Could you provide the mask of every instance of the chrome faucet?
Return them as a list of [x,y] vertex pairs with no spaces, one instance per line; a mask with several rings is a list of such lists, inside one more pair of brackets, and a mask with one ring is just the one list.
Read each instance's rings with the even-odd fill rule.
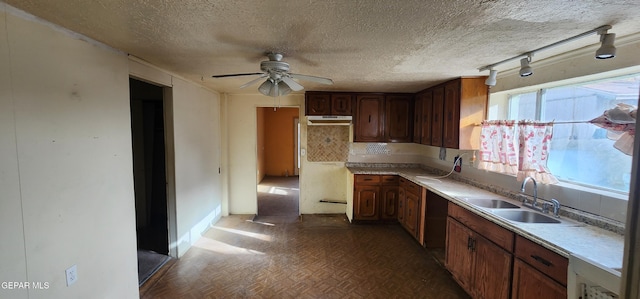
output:
[[[537,209],[537,184],[536,180],[532,177],[526,177],[523,182],[521,186],[521,192],[525,192],[525,188],[528,181],[531,180],[533,183],[533,202],[531,203],[531,207],[535,209]],[[523,201],[523,204],[527,204],[527,202],[526,197]]]
[[558,200],[554,199],[551,199],[550,201],[553,206],[553,213],[555,217],[559,218],[559,211],[561,206]]

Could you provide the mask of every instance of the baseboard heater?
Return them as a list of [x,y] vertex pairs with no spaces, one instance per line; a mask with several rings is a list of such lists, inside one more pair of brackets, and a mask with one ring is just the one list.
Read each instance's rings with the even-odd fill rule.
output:
[[321,200],[318,202],[328,203],[343,204],[347,204],[347,202],[338,201],[328,200]]

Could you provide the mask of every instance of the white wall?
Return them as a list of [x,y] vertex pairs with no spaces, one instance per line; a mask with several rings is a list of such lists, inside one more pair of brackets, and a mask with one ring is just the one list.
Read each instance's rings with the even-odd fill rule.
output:
[[218,94],[183,80],[173,77],[173,112],[175,147],[176,210],[178,241],[178,256],[182,256],[200,237],[202,233],[208,229],[210,224],[219,220],[222,215],[222,178],[218,171],[220,165],[221,149],[219,117],[220,113],[220,102]]
[[[6,16],[3,12],[0,16],[0,41],[0,67],[0,191],[0,235],[3,239],[0,243],[0,282],[13,281],[27,281],[25,242],[23,230],[22,201],[20,193],[16,134],[16,126],[14,112],[14,101],[11,83],[11,73],[8,41],[4,37],[8,34],[5,25]],[[3,291],[0,286],[0,297],[27,298],[27,290]]]
[[[40,282],[48,289],[8,289],[7,285],[0,287],[0,298],[138,298],[138,287],[129,92],[129,75],[162,85],[170,87],[171,132],[175,143],[169,146],[176,163],[167,167],[175,172],[175,207],[174,211],[176,243],[172,244],[180,257],[222,213],[222,176],[218,173],[221,157],[220,103],[219,94],[176,77],[157,68],[130,61],[125,54],[86,38],[40,20],[5,4],[0,4],[0,152],[0,272],[0,282]],[[68,288],[65,283],[65,269],[77,264],[79,281]]]
[[[13,290],[0,287],[0,298],[77,298],[99,296],[114,298],[133,298],[138,297],[133,186],[128,86],[128,67],[126,55],[96,44],[83,41],[45,25],[1,11],[0,24],[7,24],[0,34],[1,87],[0,163],[1,207],[0,228],[2,232],[0,255],[0,280],[48,283],[48,289]],[[75,264],[78,270],[78,281],[70,287],[65,286],[65,269]],[[10,9],[1,3],[0,9]]]

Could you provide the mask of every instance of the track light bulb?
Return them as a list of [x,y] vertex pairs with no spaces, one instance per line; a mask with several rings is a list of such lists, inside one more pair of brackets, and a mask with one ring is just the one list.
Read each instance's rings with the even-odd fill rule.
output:
[[531,56],[523,58],[520,61],[521,65],[521,69],[520,69],[519,73],[521,77],[525,77],[529,76],[533,74],[533,70],[529,64],[530,62]]
[[605,59],[614,58],[616,53],[616,49],[614,45],[615,38],[615,34],[613,33],[604,33],[606,34],[601,34],[601,47],[596,51],[595,58],[598,59]]
[[490,72],[489,77],[485,80],[485,84],[490,87],[495,86],[497,82],[496,78],[497,74],[497,70],[495,70],[491,69]]

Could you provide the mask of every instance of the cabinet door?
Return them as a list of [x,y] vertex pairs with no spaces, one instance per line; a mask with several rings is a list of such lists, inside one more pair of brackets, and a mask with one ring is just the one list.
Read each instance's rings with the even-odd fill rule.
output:
[[311,93],[306,93],[306,100],[305,105],[306,115],[331,115],[331,95],[322,93],[321,94]]
[[384,128],[384,121],[383,117],[384,113],[384,97],[381,95],[358,95],[356,102],[356,115],[354,141],[359,142],[384,141],[384,136],[383,132]]
[[405,227],[409,233],[417,238],[418,226],[420,219],[420,213],[419,206],[420,200],[419,196],[413,193],[406,192],[405,199],[405,216],[404,214],[405,222]]
[[422,113],[423,113],[422,109],[423,95],[418,93],[414,101],[414,114],[413,118],[414,122],[413,127],[413,135],[412,142],[420,144],[422,141],[422,124],[423,118]]
[[380,187],[371,185],[358,185],[354,187],[354,219],[359,220],[378,220],[378,210],[380,191]]
[[405,188],[399,187],[398,192],[398,205],[397,218],[399,223],[404,226],[405,220],[404,216],[405,214],[405,209],[406,193],[404,189]]
[[444,86],[438,86],[433,89],[433,94],[432,101],[433,99],[432,112],[432,124],[431,145],[441,147],[443,144],[442,136],[443,130],[443,119],[442,115],[444,107]]
[[567,291],[565,287],[527,264],[523,262],[519,259],[515,259],[513,270],[512,299],[537,299],[541,298],[548,299],[563,299],[567,298]]
[[421,108],[422,110],[421,114],[422,118],[421,125],[422,123],[421,136],[421,143],[427,145],[431,145],[432,141],[432,128],[433,106],[433,91],[429,90],[421,95],[422,104]]
[[352,116],[352,94],[331,94],[331,115],[337,115]]
[[[473,288],[475,292],[474,298],[485,299],[509,299],[510,287],[508,283],[511,279],[512,254],[508,252],[475,233],[474,235],[474,243],[472,247],[475,257],[475,268],[473,276]],[[538,297],[543,298],[548,299],[545,297]]]
[[398,196],[399,191],[397,186],[383,186],[381,189],[381,195],[380,218],[383,220],[395,220],[398,216]]
[[[453,277],[464,290],[469,294],[473,294],[471,287],[473,266],[473,257],[470,249],[472,245],[472,232],[462,224],[449,217],[447,220],[447,233],[446,240],[445,263],[446,268],[450,271]],[[501,282],[493,282],[496,283],[506,283],[503,281]]]
[[443,118],[444,118],[442,138],[443,146],[447,148],[459,148],[460,114],[460,91],[461,83],[459,79],[446,84],[444,88],[444,107]]
[[413,103],[411,95],[390,95],[385,97],[385,141],[390,142],[411,142],[412,132],[412,105]]

